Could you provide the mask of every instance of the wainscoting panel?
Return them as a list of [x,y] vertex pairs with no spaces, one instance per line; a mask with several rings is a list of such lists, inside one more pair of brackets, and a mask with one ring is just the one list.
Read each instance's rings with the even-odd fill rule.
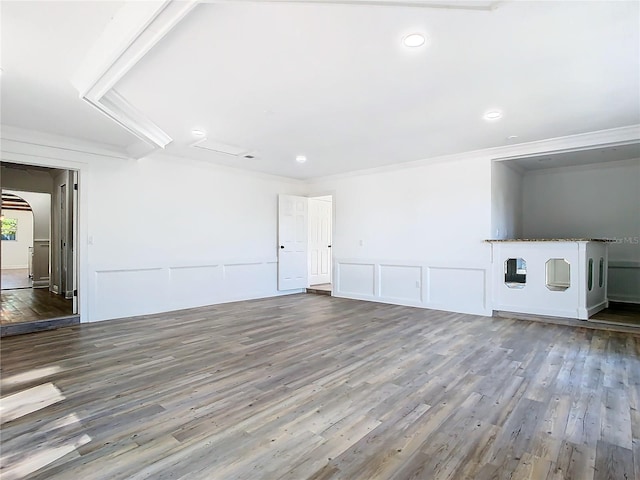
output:
[[486,294],[486,269],[435,267],[428,267],[428,287],[427,302],[431,307],[436,308],[466,313],[476,313],[484,311],[487,305]]
[[271,262],[226,263],[223,267],[224,289],[225,300],[234,300],[255,298],[277,294],[277,262]]
[[200,265],[196,266],[181,266],[169,267],[169,293],[172,309],[179,309],[199,306],[210,305],[220,300],[223,296],[223,269],[221,265]]
[[379,296],[388,299],[396,299],[405,302],[414,302],[418,303],[422,302],[422,267],[409,265],[379,265]]
[[490,315],[488,275],[490,265],[466,266],[448,266],[437,263],[397,262],[386,260],[379,261],[348,259],[335,259],[334,296],[435,309],[483,315]]
[[167,303],[168,294],[167,289],[167,270],[162,268],[144,268],[140,269],[100,270],[95,272],[95,311],[97,315],[97,320],[104,319],[139,315],[164,311]]
[[99,268],[94,269],[95,288],[90,299],[93,314],[90,321],[94,321],[205,306],[234,301],[300,293],[305,290],[301,289],[281,292],[277,290],[277,260],[273,258],[263,259],[231,260],[209,261],[205,264],[145,266],[138,268],[121,268],[117,269]]
[[358,298],[365,297],[375,297],[375,264],[371,263],[353,263],[345,262],[343,263],[337,262],[337,289],[338,293],[346,295],[354,295]]

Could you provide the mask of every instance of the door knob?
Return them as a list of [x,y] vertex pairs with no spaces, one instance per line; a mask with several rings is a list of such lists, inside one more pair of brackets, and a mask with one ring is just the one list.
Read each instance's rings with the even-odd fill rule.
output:
[[328,245],[328,248],[331,248],[331,245]]
[[285,247],[281,245],[280,248],[282,249],[286,248]]

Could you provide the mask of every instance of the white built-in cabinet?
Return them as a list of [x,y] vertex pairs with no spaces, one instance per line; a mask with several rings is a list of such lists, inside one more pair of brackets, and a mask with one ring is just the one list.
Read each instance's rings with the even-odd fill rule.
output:
[[492,245],[493,309],[498,311],[511,312],[581,319],[586,319],[608,306],[607,287],[608,253],[606,240],[574,239],[531,240],[515,239],[513,240],[488,240]]

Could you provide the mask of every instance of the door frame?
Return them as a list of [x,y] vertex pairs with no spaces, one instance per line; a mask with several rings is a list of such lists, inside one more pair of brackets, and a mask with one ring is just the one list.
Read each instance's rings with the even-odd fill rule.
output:
[[[333,282],[333,273],[334,269],[333,260],[333,249],[334,231],[333,233],[334,225],[334,195],[329,194],[327,195],[320,195],[306,196],[309,200],[313,199],[317,199],[323,197],[331,197],[331,228],[329,242],[330,247],[331,251],[331,261],[329,279],[329,283],[332,284]],[[308,235],[308,244],[307,248],[308,252],[308,263],[309,263],[311,252],[311,239]],[[309,270],[307,273],[307,286],[310,287],[311,286],[310,275]],[[310,213],[309,216],[310,219]]]
[[[89,165],[85,162],[60,159],[48,156],[43,150],[51,150],[51,155],[56,147],[49,147],[45,145],[25,143],[18,141],[7,141],[3,139],[3,143],[11,145],[12,151],[2,150],[2,163],[9,163],[27,166],[35,166],[72,171],[77,179],[78,189],[77,209],[73,214],[78,235],[75,239],[75,261],[78,266],[75,278],[75,288],[79,293],[74,298],[74,315],[80,316],[80,322],[88,322],[88,251],[79,239],[88,238],[88,226],[87,217],[84,213],[87,203],[87,192],[82,186],[84,180],[87,176]],[[86,156],[94,155],[87,152]],[[71,154],[78,154],[78,151]]]
[[[332,286],[331,296],[334,295],[336,288],[336,258],[335,253],[336,247],[335,243],[336,233],[336,190],[314,190],[304,196],[311,198],[331,196],[332,200],[331,219],[331,260],[331,269],[330,282]],[[309,275],[307,273],[307,284],[308,280]]]

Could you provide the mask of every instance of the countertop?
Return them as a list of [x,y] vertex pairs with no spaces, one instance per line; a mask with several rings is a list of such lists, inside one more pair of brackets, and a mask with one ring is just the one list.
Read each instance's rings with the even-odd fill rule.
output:
[[484,242],[494,243],[505,242],[611,242],[611,240],[604,239],[584,238],[557,238],[533,239],[524,238],[520,239],[489,239]]

